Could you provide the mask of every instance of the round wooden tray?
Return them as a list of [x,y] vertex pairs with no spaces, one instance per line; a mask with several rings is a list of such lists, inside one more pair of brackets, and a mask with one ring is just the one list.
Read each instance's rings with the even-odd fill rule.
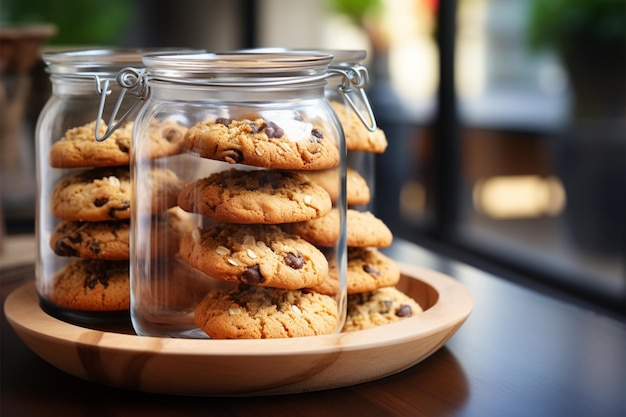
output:
[[50,364],[74,376],[106,385],[148,392],[200,396],[232,396],[286,394],[335,388],[366,382],[397,373],[422,361],[442,346],[464,322],[472,310],[473,302],[470,292],[456,280],[438,272],[399,263],[402,275],[398,288],[418,301],[425,310],[422,314],[395,323],[361,331],[325,336],[263,340],[207,340],[143,337],[119,330],[93,329],[73,325],[49,316],[40,307],[33,281],[9,294],[4,307],[8,321],[26,345]]

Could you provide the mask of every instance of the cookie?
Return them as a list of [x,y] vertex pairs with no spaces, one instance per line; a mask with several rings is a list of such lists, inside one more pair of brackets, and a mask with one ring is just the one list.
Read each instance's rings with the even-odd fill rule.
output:
[[99,168],[68,176],[61,180],[53,189],[50,200],[52,216],[60,219],[74,221],[100,221],[130,219],[130,202],[131,192],[130,175],[128,167],[114,167],[112,168]]
[[125,261],[79,260],[69,264],[56,274],[53,280],[53,290],[49,301],[62,308],[83,311],[119,311],[128,310],[130,306],[129,263]]
[[241,285],[230,291],[213,291],[196,307],[195,318],[196,325],[211,337],[217,339],[257,339],[286,338],[332,334],[338,325],[338,311],[336,301],[331,297],[308,291],[271,288]]
[[388,144],[385,133],[378,127],[374,132],[370,132],[353,111],[348,107],[342,103],[332,101],[331,104],[343,128],[346,144],[347,151],[362,151],[372,153],[384,153]]
[[[50,198],[51,212],[53,216],[59,219],[73,221],[93,221],[124,220],[130,218],[131,185],[129,167],[112,167],[110,168],[97,168],[68,176],[59,181],[53,190]],[[176,205],[177,196],[184,184],[173,171],[166,169],[154,168],[149,171],[149,175],[141,177],[137,184],[138,190],[142,195],[151,196],[151,214],[156,214]]]
[[149,120],[145,134],[136,140],[136,153],[138,159],[152,159],[179,154],[182,150],[187,127],[184,126],[171,119],[160,121],[154,118]]
[[[177,206],[177,200],[180,192],[186,183],[180,179],[175,172],[169,169],[156,167],[152,167],[144,170],[140,169],[136,169],[136,190],[141,199],[137,199],[138,203],[137,212],[138,217],[142,217],[162,213],[173,207]],[[143,202],[148,199],[149,207]]]
[[58,224],[51,236],[50,245],[56,255],[86,258],[91,259],[116,260],[129,260],[130,223],[127,219],[126,221],[82,222],[63,221]]
[[[99,143],[95,138],[95,121],[82,126],[67,130],[63,138],[52,144],[50,151],[50,166],[58,168],[110,167],[130,164],[130,151],[133,123],[131,122],[119,127],[105,140]],[[99,133],[104,134],[107,128],[106,123],[100,122]]]
[[366,292],[375,290],[379,288],[396,285],[400,278],[400,273],[399,269],[393,260],[375,248],[348,248],[347,283],[347,288],[348,294],[352,294]]
[[293,171],[255,170],[248,171],[231,169],[218,172],[184,187],[178,198],[178,205],[183,209],[190,212],[196,212],[210,218],[226,222],[248,224],[253,223],[274,224],[313,219],[324,215],[331,209],[332,203],[327,192],[304,175]]
[[[346,172],[346,203],[349,205],[356,205],[369,204],[371,197],[371,193],[368,184],[358,171],[348,166]],[[329,170],[315,171],[307,171],[306,174],[312,181],[321,186],[329,193],[330,197],[333,202],[337,201],[339,194],[338,168]]]
[[150,231],[150,235],[149,239],[145,240],[140,237],[135,239],[135,252],[139,258],[156,257],[175,256],[179,249],[182,236],[191,232],[195,226],[190,214],[183,211],[177,207],[172,207],[164,213],[135,220],[139,222],[146,221],[150,222],[149,228],[144,228],[141,230]]
[[[394,261],[375,248],[372,247],[368,248],[348,248],[347,255],[346,287],[348,294],[356,294],[374,291],[382,287],[393,286],[399,282],[400,278],[400,271]],[[313,291],[328,295],[336,295],[339,288],[339,276],[337,268],[337,263],[335,257],[329,257],[329,273],[327,278],[319,284],[308,288]]]
[[237,120],[220,118],[215,121],[202,122],[190,128],[185,136],[185,149],[203,157],[227,162],[233,164],[240,164],[277,169],[298,170],[315,170],[332,168],[339,164],[339,152],[336,142],[321,129],[305,122],[293,119],[275,123],[262,118]]
[[[346,242],[348,247],[374,247],[383,248],[391,245],[393,238],[392,232],[381,220],[368,211],[360,211],[353,209],[347,209]],[[338,209],[332,209],[329,213],[322,217],[317,219],[285,225],[284,229],[290,233],[295,234],[312,243],[317,246],[329,247],[335,245],[339,237],[340,231],[340,222]]]
[[202,229],[195,229],[192,233],[182,236],[179,256],[192,266],[215,278],[226,281],[259,286],[268,286],[287,289],[298,289],[318,285],[328,276],[328,263],[326,257],[314,246],[300,237],[286,234],[276,225],[244,225],[219,223]]
[[372,292],[350,295],[348,299],[347,316],[342,332],[348,332],[360,330],[388,324],[420,314],[423,311],[420,305],[413,299],[394,287],[385,287]]

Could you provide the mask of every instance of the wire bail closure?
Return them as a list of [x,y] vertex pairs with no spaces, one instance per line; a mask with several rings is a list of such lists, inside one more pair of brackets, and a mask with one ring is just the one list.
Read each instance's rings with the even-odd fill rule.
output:
[[[125,120],[143,100],[147,99],[149,92],[149,87],[145,69],[140,70],[130,67],[126,67],[118,72],[115,81],[123,88],[115,104],[104,133],[100,134],[100,125],[102,121],[107,96],[111,94],[110,85],[111,80],[107,79],[102,80],[97,75],[95,76],[97,93],[101,96],[96,120],[95,133],[95,139],[99,142],[106,140]],[[329,66],[327,76],[342,75],[342,83],[337,87],[339,92],[346,100],[360,120],[369,131],[374,132],[378,127],[370,104],[364,90],[370,80],[366,67],[356,64],[350,67],[338,66]],[[127,92],[133,92],[138,100],[116,121],[117,115]],[[358,92],[357,98],[362,102],[365,107],[365,116],[351,96],[356,92]]]
[[[337,87],[339,92],[346,100],[352,109],[356,114],[360,120],[371,133],[377,130],[377,124],[371,106],[365,92],[365,89],[369,82],[369,75],[366,67],[360,64],[356,64],[349,67],[343,66],[329,66],[329,72],[341,75],[343,79],[341,84]],[[366,117],[363,113],[357,106],[351,95],[355,89],[358,93],[358,97],[365,107]]]
[[[104,113],[105,104],[107,97],[112,92],[109,87],[111,80],[107,79],[101,80],[96,74],[96,85],[97,93],[101,96],[96,120],[95,133],[95,139],[99,142],[106,140],[125,120],[147,96],[149,91],[145,75],[145,69],[138,70],[132,67],[128,67],[118,71],[115,81],[123,88],[119,96],[111,113],[105,132],[101,136],[100,131],[100,126]],[[128,90],[137,96],[137,100],[116,122],[116,118]]]

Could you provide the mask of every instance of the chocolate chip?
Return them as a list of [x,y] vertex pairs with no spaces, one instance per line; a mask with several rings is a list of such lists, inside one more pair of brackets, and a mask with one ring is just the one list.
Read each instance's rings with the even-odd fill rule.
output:
[[97,198],[94,202],[94,205],[97,207],[101,207],[108,203],[109,199],[105,197],[101,198]]
[[303,268],[305,262],[304,258],[300,253],[296,254],[294,254],[290,252],[291,253],[288,253],[284,256],[285,262],[287,265],[294,269],[299,269]]
[[279,138],[283,136],[284,132],[282,128],[281,128],[273,122],[269,121],[263,129],[268,138]]
[[173,142],[177,142],[182,139],[182,132],[176,129],[170,128],[171,129],[167,129],[162,132],[162,137],[167,141],[171,143]]
[[65,238],[68,240],[72,243],[77,244],[82,243],[83,239],[81,234],[79,232],[78,234],[70,235]]
[[405,304],[401,305],[396,311],[395,315],[398,317],[408,317],[412,316],[412,309],[409,305]]
[[130,201],[126,200],[122,200],[121,202],[120,200],[120,205],[117,207],[113,207],[110,209],[108,214],[111,219],[116,219],[117,217],[117,212],[122,211],[120,212],[124,212],[130,209]]
[[218,124],[221,124],[227,127],[231,124],[232,120],[233,119],[225,118],[217,118],[215,122]]
[[247,284],[254,285],[262,283],[265,281],[264,277],[261,275],[259,265],[255,265],[250,267],[243,272],[240,277],[240,281]]
[[389,312],[393,304],[393,302],[389,300],[385,300],[384,302],[383,300],[383,304],[385,308],[385,310],[380,312],[383,314]]
[[88,248],[92,253],[96,254],[96,255],[100,253],[101,249],[100,246],[100,242],[96,241],[93,241],[89,243]]
[[67,244],[64,240],[60,240],[56,242],[54,250],[55,254],[56,254],[60,256],[78,256],[78,252],[71,246]]
[[126,143],[121,140],[117,140],[116,143],[121,152],[125,153],[129,153],[130,149],[127,143]]
[[313,130],[312,128],[311,135],[314,137],[319,140],[323,139],[323,134],[321,130],[317,128],[314,128]]
[[102,284],[106,289],[108,286],[108,282],[110,278],[106,271],[99,271],[91,274],[85,278],[84,285],[85,288],[94,289],[98,283]]
[[371,275],[378,276],[380,276],[380,272],[372,266],[368,264],[367,264],[363,266],[363,270],[367,273]]
[[234,149],[230,149],[223,152],[223,160],[226,162],[233,164],[242,163],[244,158],[242,152],[238,150]]

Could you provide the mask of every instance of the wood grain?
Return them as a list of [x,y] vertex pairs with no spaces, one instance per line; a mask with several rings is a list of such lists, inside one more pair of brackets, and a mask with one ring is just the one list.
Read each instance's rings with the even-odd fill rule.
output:
[[40,309],[33,282],[18,288],[6,300],[5,313],[9,322],[24,343],[38,355],[54,366],[77,377],[107,385],[146,392],[209,396],[234,396],[267,395],[306,392],[347,386],[377,379],[397,373],[414,365],[432,354],[444,344],[463,323],[472,310],[473,302],[470,292],[453,278],[435,271],[399,264],[403,273],[399,288],[417,300],[426,311],[422,314],[393,324],[356,332],[317,337],[264,340],[202,340],[144,337],[125,332],[79,327],[53,318]]

